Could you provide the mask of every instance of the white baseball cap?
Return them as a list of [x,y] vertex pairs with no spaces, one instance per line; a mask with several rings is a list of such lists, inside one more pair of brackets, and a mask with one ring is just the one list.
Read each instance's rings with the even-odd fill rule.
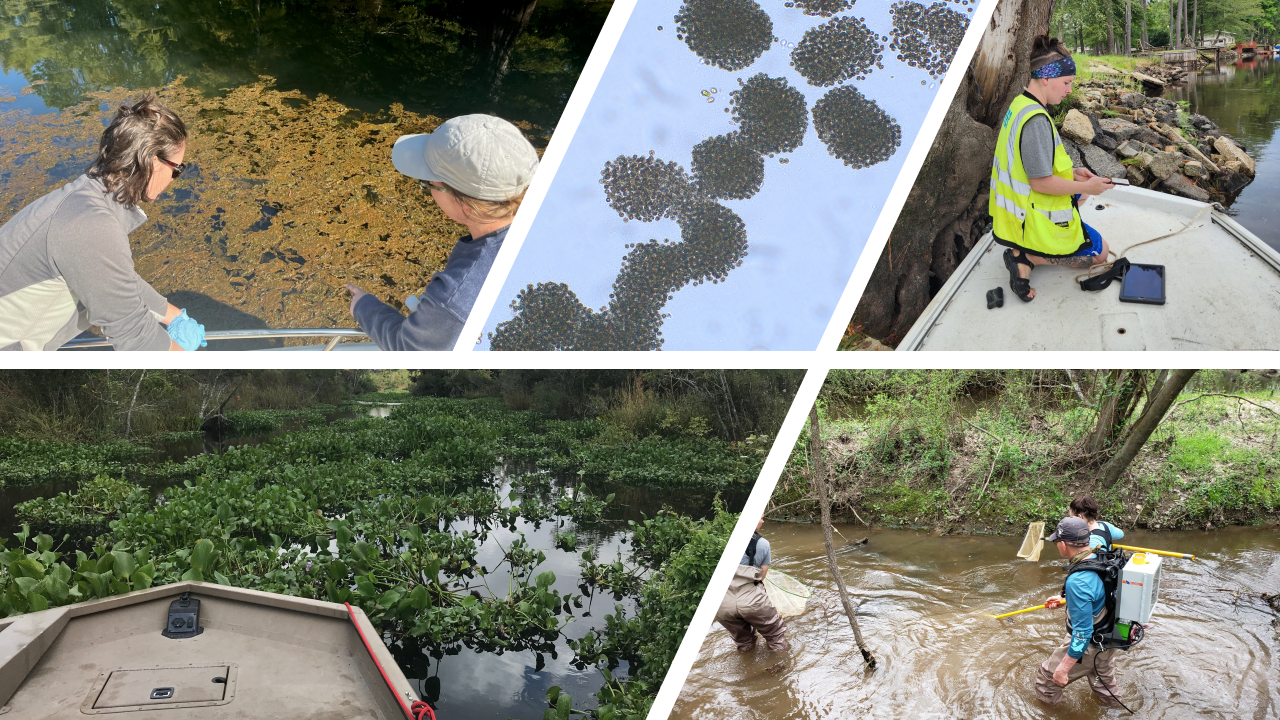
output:
[[473,114],[456,117],[446,121],[430,134],[413,134],[399,137],[393,148],[392,158],[394,167],[401,173],[420,180],[441,182],[466,195],[486,201],[505,201],[521,193],[530,183],[539,161],[537,152],[519,130],[508,121],[491,115]]

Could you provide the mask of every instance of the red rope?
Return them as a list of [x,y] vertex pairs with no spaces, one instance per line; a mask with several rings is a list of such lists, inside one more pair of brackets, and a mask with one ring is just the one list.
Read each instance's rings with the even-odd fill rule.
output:
[[355,618],[352,607],[349,603],[344,602],[357,633],[388,687],[396,698],[402,709],[410,720],[437,720],[434,711],[425,701],[415,701],[411,706],[407,704],[397,691],[382,666]]

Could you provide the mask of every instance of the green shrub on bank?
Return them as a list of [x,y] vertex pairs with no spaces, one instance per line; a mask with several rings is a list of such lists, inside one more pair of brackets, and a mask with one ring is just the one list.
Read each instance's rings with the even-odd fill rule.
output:
[[[897,393],[880,392],[891,386],[878,374],[841,385],[843,394],[823,393],[823,443],[835,486],[836,510],[847,517],[884,525],[940,528],[948,531],[1021,531],[1031,521],[1057,521],[1074,495],[1090,493],[1100,502],[1104,516],[1123,525],[1160,529],[1275,521],[1280,515],[1280,418],[1250,401],[1278,410],[1272,392],[1244,391],[1239,399],[1186,390],[1117,484],[1103,488],[1098,477],[1104,457],[1088,460],[1081,445],[1097,424],[1097,408],[1079,401],[1068,384],[1056,398],[1031,388],[1054,379],[1009,372],[1000,391],[969,400],[958,388],[973,378],[967,372],[913,371],[898,378]],[[772,499],[782,516],[811,517],[816,511],[808,481],[809,447],[807,427],[794,450]],[[1229,379],[1208,375],[1197,380],[1207,392]],[[856,403],[847,399],[851,386],[861,387]]]

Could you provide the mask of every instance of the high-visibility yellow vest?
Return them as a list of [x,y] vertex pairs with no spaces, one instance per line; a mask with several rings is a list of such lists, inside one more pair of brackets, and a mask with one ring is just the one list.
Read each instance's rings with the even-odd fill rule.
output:
[[1050,120],[1055,146],[1053,168],[1054,175],[1073,181],[1073,164],[1046,110],[1033,98],[1024,92],[1013,101],[1004,119],[995,150],[990,184],[989,209],[996,239],[1017,245],[1043,255],[1062,256],[1075,254],[1085,241],[1081,219],[1072,197],[1039,193],[1031,188],[1020,154],[1020,134],[1027,121],[1038,115],[1044,115]]

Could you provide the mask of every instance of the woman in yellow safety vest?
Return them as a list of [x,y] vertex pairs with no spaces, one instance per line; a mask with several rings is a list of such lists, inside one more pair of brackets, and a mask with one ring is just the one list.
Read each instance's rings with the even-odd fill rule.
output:
[[1085,168],[1075,168],[1045,107],[1058,104],[1070,93],[1076,70],[1068,49],[1057,39],[1042,35],[1034,39],[1031,54],[1031,79],[1025,91],[1014,100],[1004,118],[996,146],[991,177],[989,204],[995,242],[1005,246],[1004,261],[1009,271],[1011,290],[1026,303],[1036,296],[1028,281],[1034,265],[1055,265],[1072,268],[1085,268],[1108,261],[1109,247],[1097,232],[1081,220],[1077,207],[1078,202],[1114,187],[1110,179],[1098,176]]

